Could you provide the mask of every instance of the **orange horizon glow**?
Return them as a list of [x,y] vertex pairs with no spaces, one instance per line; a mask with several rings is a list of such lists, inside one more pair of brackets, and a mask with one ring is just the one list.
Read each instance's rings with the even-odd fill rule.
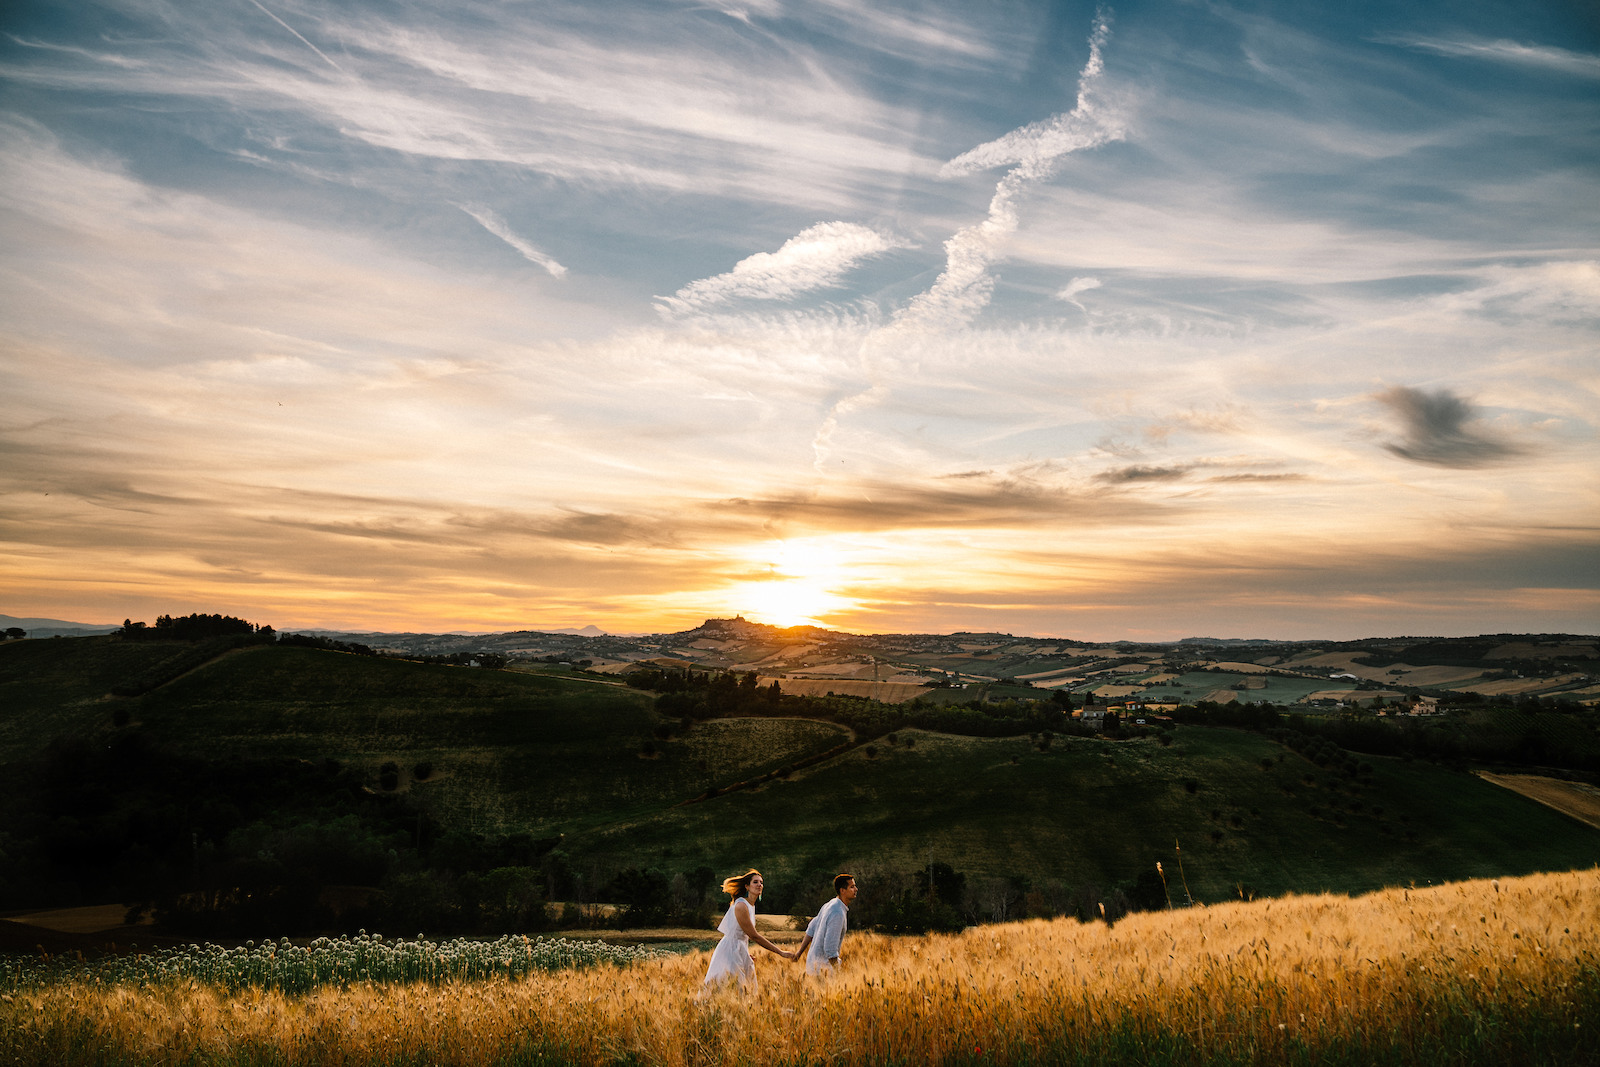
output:
[[[1170,641],[1192,636],[1337,639],[1417,633],[1457,636],[1497,632],[1592,632],[1600,610],[1600,593],[1519,586],[1489,596],[1472,589],[1449,598],[1385,578],[1409,556],[1404,546],[1384,545],[1357,561],[1319,561],[1320,541],[1311,541],[1288,553],[1279,537],[1273,561],[1243,546],[1222,552],[1150,547],[1120,559],[1103,543],[1092,556],[1042,553],[1012,531],[983,534],[893,532],[784,538],[730,546],[724,555],[696,553],[697,562],[724,577],[677,591],[530,595],[502,582],[472,582],[456,578],[376,584],[281,574],[267,586],[198,572],[178,583],[167,573],[174,561],[160,556],[161,568],[121,566],[122,580],[112,585],[90,579],[41,583],[14,559],[0,563],[0,584],[16,592],[0,608],[12,616],[54,618],[97,625],[198,612],[234,615],[281,630],[324,629],[354,632],[499,632],[597,627],[609,633],[679,633],[712,618],[742,617],[781,628],[808,625],[856,633],[988,631],[1089,641]],[[1268,566],[1299,576],[1300,589],[1276,578],[1269,596],[1253,576]],[[1345,588],[1349,575],[1366,571],[1397,587],[1386,590]],[[1507,620],[1497,627],[1462,621],[1474,618]],[[997,547],[988,555],[973,546],[980,541]]]

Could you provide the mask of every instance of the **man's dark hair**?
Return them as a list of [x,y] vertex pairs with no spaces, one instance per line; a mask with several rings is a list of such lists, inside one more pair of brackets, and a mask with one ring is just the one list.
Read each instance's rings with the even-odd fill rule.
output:
[[847,888],[850,882],[854,880],[854,876],[849,874],[840,874],[833,879],[833,884],[836,894]]

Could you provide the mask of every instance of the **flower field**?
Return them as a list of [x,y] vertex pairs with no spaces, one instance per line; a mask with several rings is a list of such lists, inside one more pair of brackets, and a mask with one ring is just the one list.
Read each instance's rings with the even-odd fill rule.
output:
[[[471,1065],[536,1063],[706,1065],[761,1063],[1366,1064],[1595,1063],[1600,1055],[1600,869],[1348,896],[1308,896],[1133,915],[1114,925],[1038,920],[912,939],[848,934],[844,972],[826,982],[805,978],[798,966],[759,953],[760,992],[696,997],[707,954],[575,960],[580,966],[425,973],[421,967],[320,972],[317,980],[271,978],[271,945],[243,951],[238,965],[214,970],[13,972],[0,999],[0,1064],[98,1064]],[[390,951],[388,942],[344,942],[351,953]],[[539,944],[518,938],[499,943],[508,957]]]
[[47,984],[137,985],[197,981],[229,991],[250,988],[301,994],[325,986],[361,983],[449,982],[497,977],[518,978],[534,972],[565,970],[600,964],[625,965],[659,955],[656,951],[591,941],[510,936],[491,942],[463,938],[435,943],[420,935],[414,941],[388,940],[364,933],[354,938],[320,939],[299,947],[286,939],[230,949],[210,944],[112,958],[89,965],[71,959],[13,960],[5,973],[8,985],[20,987]]

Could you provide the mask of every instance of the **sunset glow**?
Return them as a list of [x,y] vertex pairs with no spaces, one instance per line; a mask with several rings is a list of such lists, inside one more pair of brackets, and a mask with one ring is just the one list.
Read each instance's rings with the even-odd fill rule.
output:
[[756,621],[782,627],[806,625],[827,626],[829,619],[843,614],[855,607],[855,603],[834,590],[846,580],[837,555],[824,545],[813,542],[773,542],[769,554],[770,577],[763,580],[740,583],[730,594],[730,603],[743,606],[739,612]]
[[1575,6],[1532,4],[1468,11],[1437,1],[1370,10],[1086,3],[464,5],[400,9],[365,2],[201,5],[175,20],[163,4],[22,4],[0,39],[0,613],[97,622],[218,610],[284,628],[675,631],[719,615],[865,631],[991,630],[1097,639],[1595,630],[1600,624],[1600,150],[1595,131],[1600,42]]

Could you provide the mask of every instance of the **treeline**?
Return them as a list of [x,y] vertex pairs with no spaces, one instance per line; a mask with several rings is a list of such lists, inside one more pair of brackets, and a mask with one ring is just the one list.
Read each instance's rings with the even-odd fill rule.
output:
[[1074,918],[1081,922],[1100,921],[1112,923],[1136,911],[1156,910],[1188,903],[1183,889],[1172,897],[1154,866],[1133,878],[1113,883],[1071,883],[1049,876],[992,875],[973,878],[941,861],[912,870],[873,866],[854,872],[865,889],[852,908],[851,925],[893,933],[955,932],[972,925],[1032,918]]
[[1241,728],[1264,734],[1300,750],[1299,738],[1321,738],[1352,752],[1409,759],[1420,759],[1461,767],[1473,762],[1557,768],[1595,773],[1600,771],[1600,711],[1567,701],[1530,695],[1504,698],[1503,703],[1492,704],[1475,695],[1461,703],[1474,709],[1468,714],[1379,717],[1370,713],[1346,712],[1333,715],[1282,711],[1266,703],[1206,703],[1178,708],[1169,715],[1178,724]]
[[657,712],[669,718],[697,720],[741,716],[780,716],[813,718],[845,725],[865,739],[877,738],[897,729],[918,728],[957,735],[990,737],[1015,736],[1063,728],[1063,703],[1054,700],[981,702],[942,704],[919,699],[895,705],[863,697],[832,694],[820,696],[783,693],[777,680],[762,687],[754,672],[711,672],[692,670],[651,670],[632,671],[626,678],[628,685],[657,692]]
[[169,615],[159,616],[153,626],[127,619],[116,634],[125,640],[196,641],[229,636],[257,636],[267,643],[274,639],[275,630],[270,626],[256,626],[243,619],[216,614],[192,614],[176,618]]
[[1295,716],[1285,714],[1272,705],[1265,703],[1232,702],[1222,703],[1204,701],[1194,705],[1182,705],[1167,714],[1177,724],[1232,727],[1259,732],[1265,732],[1282,726]]
[[1356,752],[1409,759],[1421,759],[1462,767],[1470,763],[1508,764],[1600,773],[1600,741],[1595,737],[1600,715],[1593,709],[1563,703],[1554,707],[1541,703],[1519,702],[1517,706],[1489,709],[1476,721],[1458,721],[1449,716],[1415,718],[1407,716],[1380,719],[1368,716],[1289,716],[1287,733],[1319,737]]
[[[175,654],[172,664],[183,664],[174,671],[161,664],[147,672],[151,677],[132,680],[115,690],[120,695],[139,695],[231,648],[251,644],[274,643],[372,657],[385,656],[383,652],[363,643],[338,640],[324,636],[295,633],[278,634],[271,625],[255,625],[243,619],[222,615],[194,614],[177,618],[167,615],[158,617],[154,626],[127,619],[116,635],[125,640],[189,642],[197,646],[192,652]],[[436,655],[412,654],[395,657],[423,663],[504,668],[508,662],[506,655],[490,652],[456,652]]]

